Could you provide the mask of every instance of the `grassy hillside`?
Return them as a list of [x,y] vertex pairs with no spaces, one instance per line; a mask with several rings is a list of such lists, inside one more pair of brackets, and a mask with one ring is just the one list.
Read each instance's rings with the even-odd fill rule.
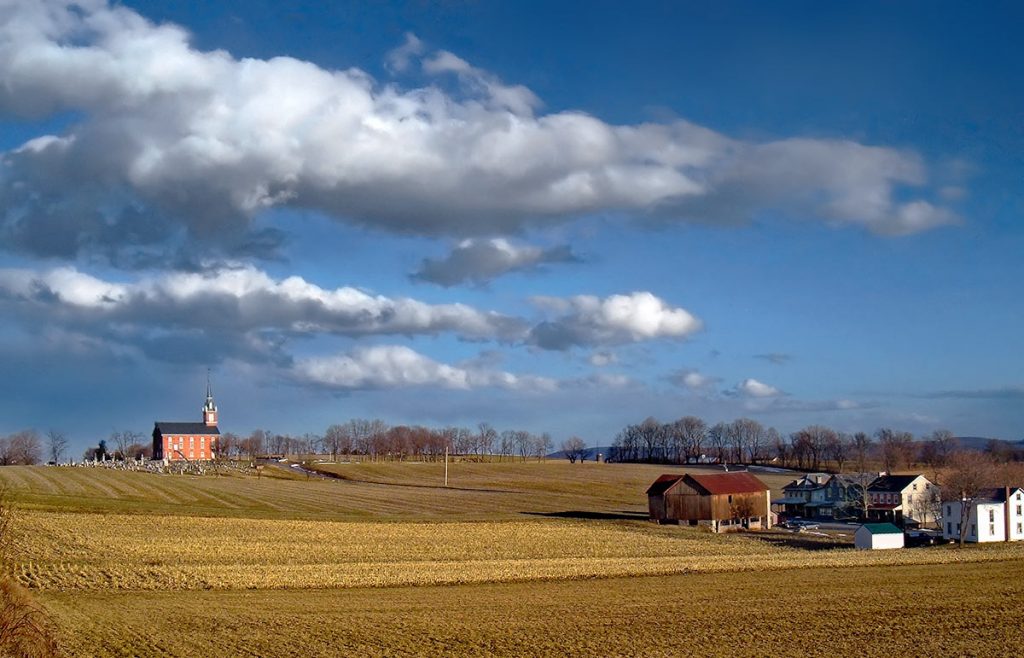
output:
[[[443,486],[443,463],[324,464],[319,467],[344,479],[304,479],[282,469],[266,468],[263,477],[232,475],[213,476],[163,475],[88,468],[54,467],[0,467],[0,485],[6,485],[21,507],[28,509],[85,512],[335,520],[508,519],[526,515],[567,514],[635,516],[647,514],[646,489],[655,478],[673,467],[618,464],[570,464],[566,461],[491,464],[459,463],[449,466],[449,488]],[[764,481],[774,488],[780,488],[791,476],[767,475]]]

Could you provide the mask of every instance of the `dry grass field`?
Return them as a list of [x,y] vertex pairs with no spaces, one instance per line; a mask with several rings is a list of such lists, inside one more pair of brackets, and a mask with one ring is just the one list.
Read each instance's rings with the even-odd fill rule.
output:
[[[61,467],[0,467],[0,485],[6,485],[22,508],[73,512],[164,514],[252,518],[356,520],[485,520],[584,511],[590,514],[646,515],[645,489],[657,476],[674,468],[648,465],[570,464],[564,460],[537,463],[458,463],[450,466],[449,487],[443,487],[443,463],[324,464],[317,468],[338,473],[343,479],[282,478],[288,469],[266,468],[262,478],[232,474],[219,476],[160,475],[102,469]],[[769,475],[764,478],[771,487],[782,487],[791,476]]]
[[[441,464],[323,464],[341,479],[305,479],[279,469],[281,477],[219,476],[172,476],[80,468],[0,467],[0,479],[22,509],[14,536],[13,576],[30,588],[52,614],[67,655],[219,655],[824,655],[830,641],[840,654],[1000,655],[1009,642],[1024,643],[1024,629],[1003,622],[1023,613],[1024,544],[866,552],[843,548],[805,549],[777,541],[786,535],[712,535],[695,528],[657,526],[645,520],[645,489],[664,466],[532,463],[452,465],[446,490]],[[969,650],[957,629],[973,623],[986,643]],[[776,489],[792,477],[772,474],[763,478]]]

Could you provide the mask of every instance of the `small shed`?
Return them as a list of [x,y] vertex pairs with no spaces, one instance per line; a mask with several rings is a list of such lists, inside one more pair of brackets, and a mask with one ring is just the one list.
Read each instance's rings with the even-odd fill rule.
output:
[[904,548],[904,532],[892,523],[869,523],[863,525],[855,532],[854,541],[856,549],[874,550],[900,548]]

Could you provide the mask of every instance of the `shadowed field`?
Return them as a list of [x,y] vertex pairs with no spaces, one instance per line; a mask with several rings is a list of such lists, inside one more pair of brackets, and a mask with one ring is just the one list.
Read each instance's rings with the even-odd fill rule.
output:
[[[586,463],[573,465],[564,460],[538,463],[460,463],[449,465],[449,488],[443,487],[443,463],[326,464],[317,467],[338,474],[341,479],[270,478],[283,469],[266,469],[264,478],[235,474],[218,476],[162,475],[88,468],[56,467],[0,467],[0,484],[6,484],[21,508],[81,512],[165,514],[222,517],[343,520],[483,519],[514,518],[526,514],[578,512],[623,515],[647,514],[645,490],[658,475],[678,467]],[[772,474],[762,478],[775,489],[785,485],[793,476]]]
[[989,563],[732,573],[511,584],[348,590],[158,593],[46,593],[41,599],[62,621],[61,641],[72,656],[212,656],[216,655],[331,656],[457,655],[462,656],[879,656],[1017,656],[1024,640],[1024,561]]

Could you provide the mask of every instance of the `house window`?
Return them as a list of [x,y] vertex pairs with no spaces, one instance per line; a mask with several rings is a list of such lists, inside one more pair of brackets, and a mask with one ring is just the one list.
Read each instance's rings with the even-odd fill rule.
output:
[[733,497],[734,496],[730,495],[728,497],[728,502],[731,504],[733,501]]
[[1024,533],[1024,524],[1018,522],[1016,527],[1016,531],[1018,535]]
[[1017,505],[1016,508],[1016,513],[1019,517],[1022,513],[1022,507],[1021,505]]
[[951,522],[947,522],[947,534],[949,535],[953,535],[952,524]]
[[994,509],[989,508],[989,523],[994,522]]
[[917,483],[914,483],[912,486],[912,490],[915,491],[917,491],[918,487]]
[[977,534],[976,524],[971,524],[970,536],[974,538]]
[[947,516],[951,516],[951,506],[947,504],[946,511]]
[[991,523],[989,525],[989,535],[991,536],[995,536],[995,525]]

